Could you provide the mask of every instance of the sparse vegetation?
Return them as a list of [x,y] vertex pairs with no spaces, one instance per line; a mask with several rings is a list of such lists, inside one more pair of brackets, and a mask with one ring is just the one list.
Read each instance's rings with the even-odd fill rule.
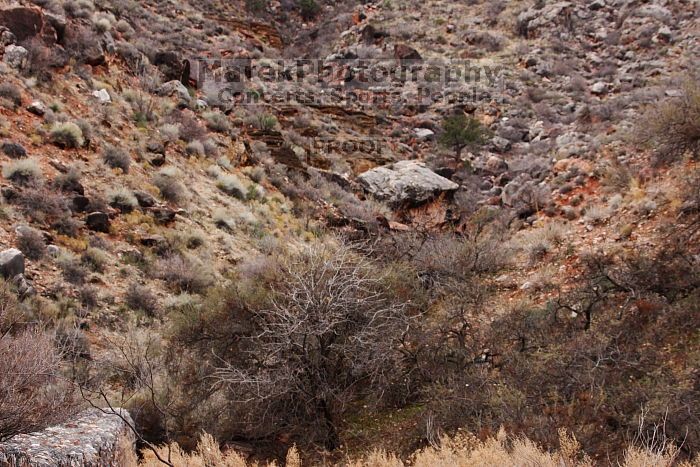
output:
[[104,150],[102,154],[102,158],[105,164],[112,168],[117,168],[121,169],[124,173],[128,173],[131,162],[131,158],[127,152],[120,148],[112,146],[107,146]]
[[56,145],[62,148],[77,148],[82,147],[85,142],[81,128],[73,122],[65,122],[63,123],[56,123],[51,130],[50,135],[51,141]]
[[43,180],[43,174],[37,161],[33,159],[20,159],[22,160],[13,161],[7,164],[3,168],[3,176],[9,180],[19,185],[26,186],[37,186],[41,184]]
[[84,283],[87,276],[87,272],[79,258],[72,254],[66,252],[61,254],[56,261],[63,273],[65,280],[72,284],[81,285]]
[[0,84],[0,105],[5,107],[14,108],[21,106],[21,93],[20,89],[16,86],[8,82]]
[[213,284],[214,278],[212,272],[200,261],[190,256],[186,256],[179,254],[174,254],[158,262],[158,277],[162,279],[177,292],[202,293]]
[[651,146],[656,151],[657,161],[665,163],[672,162],[687,153],[696,158],[700,155],[700,81],[688,79],[684,86],[680,97],[669,98],[653,106],[649,110],[636,129],[638,140]]
[[221,112],[215,111],[205,112],[203,116],[209,129],[216,132],[225,133],[229,131],[231,127],[227,116]]
[[110,205],[124,213],[132,212],[134,209],[138,207],[138,199],[134,196],[133,191],[125,188],[118,188],[113,190],[112,190],[107,194],[107,198]]
[[107,266],[109,262],[109,258],[105,252],[98,248],[90,247],[85,250],[81,256],[81,263],[87,267],[94,272],[101,273],[105,271]]
[[[131,412],[140,453],[137,459],[127,436],[118,465],[188,464],[200,466],[263,464],[313,465],[381,466],[506,465],[683,465],[697,461],[700,450],[699,382],[700,188],[697,157],[698,81],[693,65],[695,2],[570,2],[530,1],[400,2],[263,1],[227,2],[156,2],[73,0],[36,0],[11,13],[42,20],[42,31],[11,25],[15,38],[0,26],[0,55],[7,41],[25,48],[9,47],[0,63],[0,210],[4,281],[0,290],[0,437],[60,422],[72,386],[102,407],[106,400]],[[322,68],[287,65],[294,58],[328,57]]]
[[19,250],[28,258],[34,260],[40,260],[46,253],[46,242],[42,233],[39,231],[29,227],[23,226],[17,236],[17,245]]
[[241,200],[246,200],[246,190],[244,186],[237,176],[232,174],[228,174],[220,173],[217,178],[216,184],[218,188],[229,195]]
[[54,344],[52,335],[38,327],[27,326],[22,323],[15,294],[10,285],[0,279],[0,388],[0,441],[5,441],[18,434],[32,432],[63,421],[77,410],[73,389],[61,376],[62,355]]
[[136,283],[132,283],[127,290],[125,298],[126,304],[133,310],[141,311],[148,316],[155,316],[159,309],[158,299],[152,292],[149,287]]
[[178,204],[182,203],[185,199],[186,194],[186,190],[182,182],[178,179],[179,175],[177,171],[169,169],[163,169],[157,173],[153,180],[153,184],[159,189],[162,197],[168,201]]

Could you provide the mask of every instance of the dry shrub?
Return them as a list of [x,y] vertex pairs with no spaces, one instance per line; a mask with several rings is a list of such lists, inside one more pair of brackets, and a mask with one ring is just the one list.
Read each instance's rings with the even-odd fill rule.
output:
[[177,171],[169,167],[158,172],[153,179],[153,183],[160,191],[163,198],[173,203],[180,204],[186,199],[186,191],[185,187],[179,179],[180,175]]
[[684,86],[681,96],[667,99],[655,105],[646,113],[637,126],[637,140],[650,146],[655,150],[657,163],[671,163],[681,158],[684,154],[689,153],[696,159],[700,153],[700,81],[689,79]]
[[131,162],[131,159],[128,153],[124,150],[120,148],[112,146],[107,146],[103,152],[102,157],[105,164],[112,168],[120,168],[124,173],[128,173]]
[[[581,451],[581,447],[575,437],[564,430],[559,430],[559,439],[560,449],[556,452],[547,452],[526,438],[508,437],[502,429],[497,436],[481,441],[469,434],[460,434],[453,437],[444,437],[433,446],[418,450],[411,455],[408,461],[404,461],[394,454],[381,450],[374,450],[359,459],[346,459],[332,465],[342,465],[348,467],[451,467],[455,466],[486,467],[498,466],[511,467],[527,465],[534,465],[542,467],[593,467],[593,461]],[[243,456],[232,450],[222,452],[219,445],[211,435],[205,433],[201,435],[196,451],[186,454],[176,443],[158,448],[158,454],[165,459],[170,455],[171,462],[175,465],[185,465],[193,467],[218,466],[224,467],[273,466],[277,463],[248,463]],[[673,465],[675,460],[675,451],[671,450],[657,452],[637,447],[630,447],[626,452],[622,467],[663,466]],[[297,449],[294,445],[286,454],[285,465],[289,467],[302,467],[303,463]],[[151,451],[143,451],[143,460],[139,465],[143,467],[154,467],[162,465]],[[689,467],[693,464],[680,464]]]
[[18,434],[32,432],[53,424],[62,422],[74,412],[76,406],[73,400],[73,390],[60,378],[61,354],[56,351],[52,334],[39,328],[22,328],[17,321],[16,299],[9,285],[3,281],[0,284],[0,441],[8,439]]
[[125,298],[126,304],[133,310],[140,310],[149,316],[153,316],[158,312],[159,306],[157,297],[153,293],[148,286],[139,285],[138,283],[132,283],[127,290]]
[[[162,446],[158,449],[158,453],[162,458],[166,459],[170,458],[173,465],[179,466],[202,467],[214,466],[221,467],[246,467],[248,464],[243,456],[232,450],[223,453],[218,443],[211,435],[204,433],[200,438],[195,451],[189,454],[184,451],[175,443],[168,446]],[[150,450],[143,450],[143,461],[138,465],[146,467],[154,467],[163,465]],[[295,464],[288,463],[287,465],[291,466]]]
[[198,260],[189,256],[174,254],[160,261],[158,269],[158,277],[164,280],[175,290],[179,292],[199,293],[203,292],[214,283],[214,277],[213,272]]
[[45,240],[43,234],[39,231],[33,228],[25,227],[20,232],[17,237],[17,246],[27,258],[34,260],[40,260],[46,253],[47,249]]
[[67,200],[60,194],[52,191],[46,188],[25,188],[14,197],[7,201],[18,206],[20,211],[32,222],[43,222],[63,217],[69,210]]

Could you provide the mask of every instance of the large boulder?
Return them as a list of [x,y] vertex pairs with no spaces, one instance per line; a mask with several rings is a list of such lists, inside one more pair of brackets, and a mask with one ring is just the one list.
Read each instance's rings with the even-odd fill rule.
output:
[[48,21],[41,9],[33,7],[16,6],[0,10],[0,26],[3,26],[11,32],[18,43],[38,36],[45,42],[50,44],[57,42],[58,34],[56,29],[52,21]]
[[134,457],[134,446],[135,436],[129,427],[133,425],[133,420],[125,409],[116,408],[103,410],[97,409],[88,409],[62,425],[53,426],[39,432],[18,435],[8,441],[0,443],[0,465],[9,467],[30,466],[105,466],[124,465],[124,458]]
[[20,274],[23,274],[25,270],[24,257],[21,251],[15,248],[11,248],[0,252],[0,275],[6,279],[11,279]]
[[542,8],[533,7],[520,13],[517,19],[517,28],[520,35],[524,37],[530,37],[539,29],[548,26],[558,21],[564,21],[572,8],[573,4],[567,1],[562,1],[558,2],[552,2],[547,4]]
[[403,44],[396,44],[394,50],[394,54],[395,58],[401,61],[417,61],[423,59],[419,52],[415,49],[407,45]]
[[28,51],[24,47],[12,44],[5,47],[4,51],[3,60],[6,64],[12,68],[17,69],[22,69],[26,66],[28,58]]
[[92,212],[87,215],[86,220],[86,224],[89,230],[100,232],[107,233],[109,232],[110,224],[109,216],[103,212]]
[[414,161],[400,161],[389,167],[380,167],[367,171],[358,177],[360,182],[367,191],[377,198],[395,204],[419,204],[429,200],[441,193],[454,191],[458,189],[459,185],[437,174],[428,168],[422,163]]
[[157,94],[160,96],[169,96],[176,95],[180,100],[189,101],[190,95],[187,89],[181,82],[176,80],[172,80],[161,85],[157,90]]
[[20,42],[33,37],[40,33],[44,27],[44,17],[39,8],[19,7],[0,10],[0,25],[4,26],[12,32],[18,42]]

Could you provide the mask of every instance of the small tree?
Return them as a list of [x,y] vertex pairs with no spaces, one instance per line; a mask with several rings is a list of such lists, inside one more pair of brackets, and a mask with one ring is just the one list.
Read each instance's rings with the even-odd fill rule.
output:
[[312,19],[316,17],[320,10],[320,6],[318,4],[315,0],[299,0],[299,5],[302,18],[307,21]]
[[215,379],[230,390],[229,397],[242,411],[251,415],[259,429],[263,426],[301,430],[306,440],[319,442],[330,450],[339,446],[338,423],[348,404],[360,396],[381,393],[391,375],[399,366],[396,344],[407,328],[407,320],[402,306],[390,300],[382,290],[380,278],[365,260],[352,253],[347,246],[331,250],[324,248],[311,249],[282,268],[282,280],[275,282],[277,288],[269,305],[258,310],[238,310],[239,316],[229,316],[237,322],[238,334],[228,338],[235,343],[224,360],[225,364],[215,373]]
[[488,136],[488,132],[477,119],[461,114],[457,114],[445,119],[443,125],[443,132],[438,141],[443,145],[454,150],[456,159],[460,160],[463,149],[467,147],[477,147],[483,145],[486,141]]

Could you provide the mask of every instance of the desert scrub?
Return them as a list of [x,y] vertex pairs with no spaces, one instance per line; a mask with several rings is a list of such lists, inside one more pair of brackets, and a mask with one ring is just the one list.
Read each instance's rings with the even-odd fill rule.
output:
[[109,262],[109,258],[107,254],[102,250],[94,247],[90,247],[85,250],[81,256],[81,263],[88,268],[94,272],[103,273],[106,269]]
[[15,108],[21,106],[21,93],[20,89],[16,86],[10,83],[2,83],[0,86],[0,106],[11,108]]
[[166,200],[178,204],[184,202],[186,195],[186,191],[185,187],[179,179],[180,175],[176,169],[172,168],[165,168],[158,172],[153,179],[153,184],[160,190],[161,196]]
[[246,190],[244,186],[238,177],[232,174],[225,174],[221,173],[217,179],[216,186],[221,190],[227,194],[241,200],[246,200]]
[[158,299],[148,286],[141,285],[137,283],[132,283],[128,288],[125,295],[125,304],[131,309],[135,311],[141,311],[148,316],[152,317],[156,315],[159,309]]
[[277,126],[278,122],[275,116],[269,114],[263,113],[255,115],[248,121],[260,130],[265,131],[270,131],[274,130]]
[[300,9],[300,13],[303,19],[307,21],[315,18],[319,13],[321,8],[318,3],[314,0],[299,0],[298,4]]
[[227,116],[221,112],[215,111],[212,111],[203,113],[203,117],[206,123],[207,128],[213,131],[221,133],[226,133],[231,129],[230,123]]
[[158,130],[160,134],[161,138],[163,142],[168,144],[176,142],[179,138],[180,134],[180,129],[178,125],[174,124],[164,124]]
[[81,128],[74,123],[71,122],[55,123],[50,132],[50,139],[52,143],[61,148],[80,148],[85,142]]
[[25,186],[40,186],[43,180],[43,175],[41,169],[36,160],[30,159],[23,159],[21,160],[11,162],[5,165],[2,172],[4,177],[9,180],[18,185]]
[[71,166],[66,172],[58,174],[53,180],[52,184],[55,189],[65,192],[73,192],[80,193],[84,190],[81,183],[82,172],[78,166]]
[[40,260],[46,253],[47,249],[45,240],[43,234],[38,230],[28,227],[21,227],[17,236],[17,247],[26,257],[32,260]]
[[185,151],[187,155],[192,156],[202,157],[206,155],[205,149],[203,144],[200,140],[195,140],[187,144]]
[[700,81],[689,78],[685,84],[679,97],[670,98],[655,105],[642,117],[636,128],[636,140],[654,149],[657,163],[670,163],[677,160],[687,153],[696,159],[700,153]]
[[197,293],[201,293],[214,284],[214,275],[212,271],[200,261],[188,255],[175,254],[163,259],[158,262],[158,277],[163,280],[173,289],[177,292]]
[[256,166],[251,169],[250,168],[249,175],[250,179],[257,183],[261,183],[265,178],[266,174],[264,167]]
[[78,285],[82,285],[85,281],[87,275],[87,271],[81,263],[80,259],[71,253],[65,252],[58,257],[56,261],[63,274],[64,279],[70,283]]
[[120,168],[124,173],[128,173],[131,162],[131,159],[128,153],[122,149],[112,146],[107,146],[102,153],[102,159],[105,164],[112,168]]
[[107,196],[110,206],[120,210],[123,213],[128,213],[133,211],[138,205],[138,201],[131,190],[121,187],[123,188],[117,188],[109,192]]

